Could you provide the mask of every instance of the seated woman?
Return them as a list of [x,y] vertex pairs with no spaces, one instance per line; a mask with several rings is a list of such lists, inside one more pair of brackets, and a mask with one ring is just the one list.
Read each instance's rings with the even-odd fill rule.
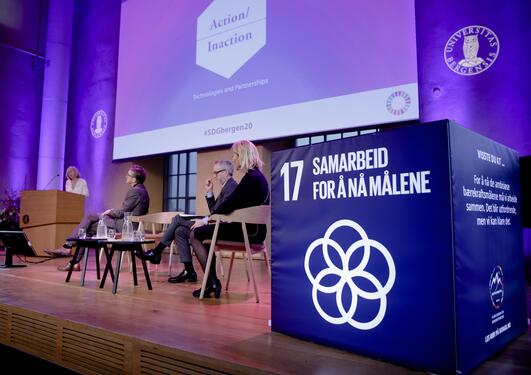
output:
[[[244,174],[243,178],[231,194],[217,207],[210,214],[228,214],[235,210],[243,208],[269,204],[269,187],[266,179],[261,171],[263,163],[254,144],[247,140],[243,140],[234,143],[231,148],[233,154],[232,160],[236,169],[241,170]],[[207,284],[204,297],[209,297],[213,293],[215,297],[219,298],[221,291],[221,284],[216,274],[215,254],[209,270],[205,270],[209,250],[203,245],[203,241],[212,238],[215,224],[206,224],[199,219],[192,227],[192,232],[190,237],[191,243],[207,279]],[[231,241],[243,241],[243,235],[241,223],[220,223],[217,239]],[[250,243],[262,243],[266,236],[267,229],[265,225],[246,224]],[[201,289],[193,292],[194,297],[200,297]]]

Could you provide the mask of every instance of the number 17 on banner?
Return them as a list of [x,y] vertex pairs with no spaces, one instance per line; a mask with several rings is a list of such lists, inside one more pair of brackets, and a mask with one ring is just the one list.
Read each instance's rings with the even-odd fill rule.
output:
[[[304,160],[293,161],[284,163],[280,171],[280,173],[283,178],[284,186],[284,201],[297,201],[298,199],[300,187],[304,165]],[[296,168],[295,182],[293,189],[293,194],[290,200],[290,169]]]

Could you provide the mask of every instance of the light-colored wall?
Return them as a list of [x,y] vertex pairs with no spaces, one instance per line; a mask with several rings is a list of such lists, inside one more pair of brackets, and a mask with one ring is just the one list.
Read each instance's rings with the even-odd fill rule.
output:
[[[207,179],[212,177],[212,169],[213,165],[216,160],[224,159],[231,160],[232,154],[229,146],[225,149],[198,152],[197,163],[197,183],[196,187],[197,205],[197,213],[208,215],[208,208],[205,198],[204,200],[205,191],[204,184]],[[290,144],[287,142],[272,142],[256,146],[264,163],[263,170],[262,170],[271,187],[271,160],[272,152],[276,150],[288,148]],[[234,176],[235,180],[239,182],[243,176],[241,172],[235,171]],[[217,197],[221,188],[215,184],[214,187],[214,193]]]
[[149,212],[151,213],[163,211],[164,176],[164,156],[158,156],[140,160],[136,160],[135,163],[140,165],[146,170],[147,176],[145,184],[150,196],[150,205]]
[[[134,164],[138,164],[145,168],[147,173],[147,178],[145,184],[150,196],[150,213],[163,211],[164,177],[164,156],[156,156],[132,161],[120,162],[113,162],[107,170],[107,179],[109,186],[102,187],[90,186],[91,189],[106,189],[108,192],[104,202],[106,207],[101,209],[114,208],[120,207],[129,188],[125,181],[125,177],[129,168]],[[213,165],[216,160],[224,159],[231,160],[232,154],[229,147],[221,149],[198,152],[197,161],[197,179],[196,188],[197,206],[196,213],[201,214],[208,215],[208,206],[204,198],[205,192],[204,183],[208,178],[212,178],[212,169]],[[288,148],[289,142],[272,142],[256,146],[264,163],[263,173],[271,184],[271,156],[273,151]],[[234,177],[238,183],[243,176],[241,172],[235,170]],[[221,187],[214,183],[214,193],[217,197]]]
[[106,196],[104,202],[106,208],[120,208],[129,187],[125,182],[126,175],[129,169],[133,164],[137,164],[141,166],[146,170],[147,176],[145,184],[150,196],[150,204],[149,213],[163,211],[163,195],[164,189],[163,185],[164,171],[164,157],[158,156],[139,160],[115,163],[108,169],[108,175],[107,180],[111,186],[107,187],[90,187],[93,189],[108,189],[109,193]]
[[107,170],[107,175],[106,179],[109,186],[108,188],[105,187],[91,186],[90,189],[100,189],[105,188],[109,191],[104,197],[104,206],[102,210],[113,208],[120,208],[129,187],[124,180],[128,170],[132,164],[131,162],[122,162],[120,163],[113,163]]
[[[197,198],[197,213],[208,215],[208,206],[204,198],[205,192],[204,183],[208,178],[212,178],[212,170],[213,164],[216,160],[223,159],[231,160],[232,154],[229,146],[225,149],[198,152],[197,163],[197,186],[196,190]],[[282,141],[280,142],[273,142],[256,145],[264,164],[262,171],[268,182],[271,188],[271,162],[272,152],[277,150],[286,149],[291,145],[287,142]],[[269,222],[268,229],[268,233],[266,239],[267,248],[271,251],[271,235],[270,230],[271,226]],[[239,182],[243,176],[242,172],[235,171],[234,176],[235,180]],[[214,186],[214,195],[219,194],[220,188],[216,183]]]
[[[207,203],[204,197],[206,191],[204,186],[207,179],[213,178],[212,173],[213,165],[216,160],[223,160],[221,159],[231,160],[232,154],[229,147],[224,149],[198,152],[197,159],[197,172],[196,195],[197,199],[196,204],[196,213],[203,215],[208,215],[209,212]],[[219,194],[221,187],[214,181],[214,195],[216,196]],[[237,182],[241,181],[242,175],[239,171],[235,171],[234,177]]]
[[[145,168],[147,173],[147,178],[145,184],[150,196],[150,213],[163,211],[164,175],[164,156],[157,156],[139,160],[115,163],[108,169],[108,180],[111,184],[105,202],[107,208],[120,207],[127,191],[128,187],[125,183],[125,177],[129,168],[134,164],[138,164]],[[212,169],[213,165],[216,160],[225,159],[231,160],[232,154],[229,147],[221,149],[198,152],[197,159],[197,172],[196,195],[197,199],[196,212],[203,215],[208,215],[208,207],[205,198],[205,192],[204,183],[208,178],[212,178]],[[256,146],[264,163],[263,172],[271,187],[271,159],[273,151],[285,149],[290,147],[289,142],[282,141],[266,143]],[[266,239],[267,248],[271,250],[271,235],[270,231],[271,225],[269,224],[269,230]],[[238,183],[244,175],[240,172],[235,170],[234,177]],[[221,187],[214,183],[214,193],[217,197]]]

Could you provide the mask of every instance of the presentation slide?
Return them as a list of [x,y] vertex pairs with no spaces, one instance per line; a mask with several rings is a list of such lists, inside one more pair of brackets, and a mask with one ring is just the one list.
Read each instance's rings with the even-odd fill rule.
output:
[[114,160],[226,145],[240,139],[256,141],[418,119],[418,99],[414,0],[336,0],[329,2],[318,0],[156,0],[130,0],[122,2],[114,143]]

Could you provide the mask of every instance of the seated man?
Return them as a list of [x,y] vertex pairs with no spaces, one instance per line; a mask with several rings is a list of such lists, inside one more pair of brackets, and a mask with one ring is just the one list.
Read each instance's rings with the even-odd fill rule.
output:
[[[137,216],[147,214],[149,207],[149,195],[143,183],[146,178],[146,172],[141,166],[133,165],[128,171],[126,178],[126,182],[130,187],[127,193],[120,209],[109,209],[100,214],[89,214],[84,217],[79,225],[73,229],[70,237],[77,237],[80,229],[85,229],[86,234],[89,238],[96,234],[98,222],[102,214],[107,228],[115,229],[117,232],[121,232],[123,224],[124,212],[132,212],[132,215]],[[74,243],[66,241],[62,248],[54,250],[45,250],[46,253],[53,256],[71,256]],[[70,263],[57,268],[62,271],[68,271]],[[74,266],[74,270],[79,270],[79,262]]]
[[[190,234],[190,228],[195,222],[185,219],[178,215],[175,216],[165,232],[159,244],[152,250],[145,253],[144,255],[138,254],[140,256],[154,264],[160,264],[162,251],[174,240],[179,251],[180,260],[184,265],[184,270],[178,275],[167,280],[171,283],[182,283],[188,280],[192,282],[197,281],[197,275],[193,266],[189,242]],[[214,178],[221,185],[221,190],[217,199],[214,198],[213,189],[213,180],[208,178],[205,183],[207,204],[211,212],[215,209],[231,194],[238,184],[233,178],[233,165],[231,161],[227,160],[219,160],[214,163],[213,172]]]

